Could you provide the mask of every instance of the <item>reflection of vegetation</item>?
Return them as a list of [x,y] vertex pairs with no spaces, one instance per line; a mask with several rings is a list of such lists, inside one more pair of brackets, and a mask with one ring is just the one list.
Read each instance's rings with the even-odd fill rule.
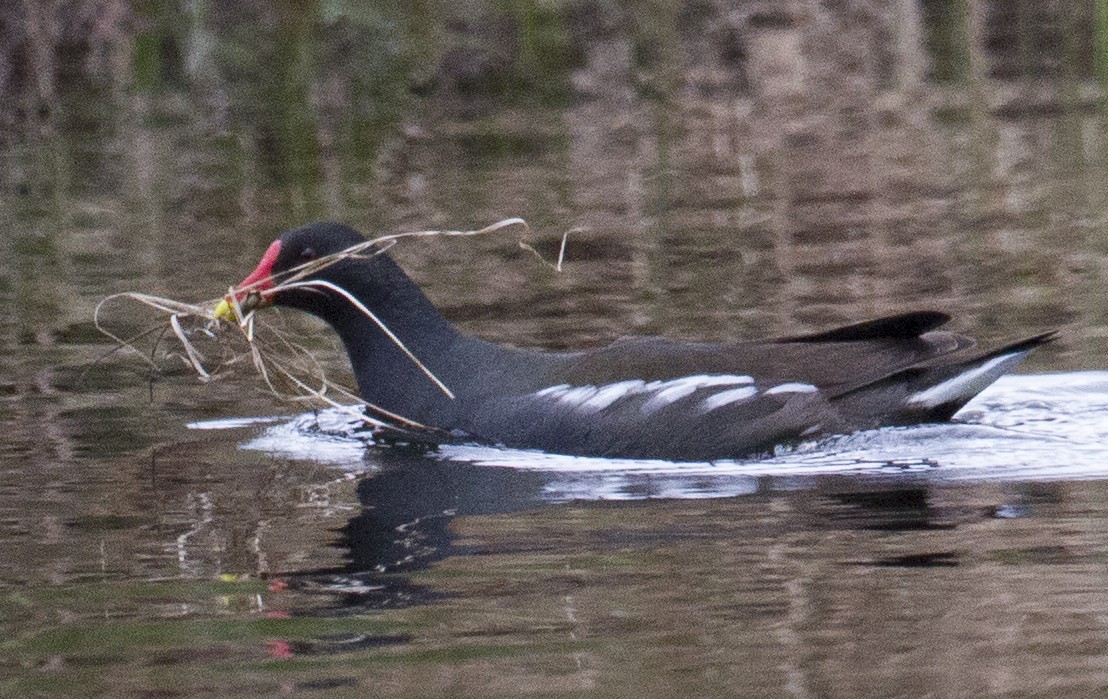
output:
[[492,4],[478,24],[453,7],[429,0],[399,5],[331,0],[283,0],[222,25],[197,2],[187,20],[159,5],[147,10],[147,28],[133,39],[134,86],[141,92],[158,93],[181,88],[180,78],[187,73],[195,87],[225,92],[232,101],[231,128],[245,139],[246,151],[227,155],[256,159],[263,184],[274,185],[286,192],[290,219],[303,220],[324,215],[321,130],[330,130],[345,181],[366,181],[378,157],[411,110],[414,91],[428,85],[438,89],[483,92],[508,105],[562,104],[568,95],[569,39],[562,5],[534,0],[503,0]]
[[[120,678],[109,673],[85,671],[108,664],[124,668],[123,658],[150,665],[150,671],[127,677],[127,682],[159,683],[158,666],[178,667],[184,664],[255,659],[257,670],[266,668],[268,643],[302,644],[325,638],[342,649],[334,639],[377,637],[388,639],[401,637],[386,636],[400,625],[364,617],[264,616],[254,607],[266,587],[262,582],[170,582],[93,584],[46,588],[0,597],[0,611],[5,622],[20,624],[27,631],[7,635],[0,643],[0,668],[7,666],[9,681],[0,687],[0,694],[19,696],[48,691],[79,692],[80,697],[119,691]],[[216,663],[205,676],[193,678],[190,683],[218,682],[225,673],[242,673],[243,664],[223,667]],[[149,609],[160,604],[171,610],[188,604],[194,611],[184,619],[174,613],[158,619]],[[16,668],[38,667],[51,660],[66,672],[29,672],[20,676]],[[61,610],[84,621],[58,626],[53,615]],[[197,606],[200,600],[210,600],[219,611],[208,617]],[[147,607],[137,615],[132,607]]]
[[569,96],[570,40],[563,8],[560,4],[538,0],[499,0],[493,5],[511,19],[518,43],[518,53],[510,66],[505,93],[515,102],[527,104],[562,104]]
[[6,652],[36,654],[61,654],[84,658],[90,658],[136,650],[150,651],[175,647],[195,647],[198,641],[210,644],[258,642],[276,638],[289,641],[310,640],[320,636],[341,633],[380,634],[395,628],[395,624],[356,617],[338,618],[310,617],[270,618],[251,617],[247,618],[170,619],[164,620],[97,623],[69,626],[42,632],[20,640],[3,643]]
[[[53,47],[20,64],[22,73],[0,87],[35,99],[0,101],[0,121],[30,121],[29,138],[11,149],[10,188],[23,193],[4,198],[2,214],[23,221],[41,217],[53,228],[134,231],[127,223],[213,222],[266,232],[317,217],[342,218],[367,229],[447,220],[471,224],[518,212],[539,223],[548,210],[567,228],[580,223],[662,240],[673,218],[744,226],[761,216],[782,222],[796,210],[771,205],[802,193],[819,148],[796,153],[795,173],[762,185],[759,196],[742,202],[738,159],[771,164],[782,134],[808,121],[817,143],[832,142],[835,123],[876,124],[877,149],[864,157],[876,182],[905,163],[902,192],[970,190],[958,206],[968,220],[984,220],[1018,199],[994,181],[998,150],[996,119],[1022,121],[1029,106],[997,78],[997,66],[1049,82],[1053,103],[1030,106],[1047,118],[1092,94],[1084,86],[1091,37],[1104,56],[1108,0],[1088,0],[1068,14],[1048,3],[971,0],[921,0],[917,12],[890,12],[887,2],[836,3],[859,31],[849,39],[827,35],[814,44],[805,10],[753,22],[754,3],[596,0],[481,0],[463,4],[437,0],[389,3],[348,0],[279,0],[275,2],[75,0],[43,0],[41,7],[116,7],[123,17],[93,25],[58,12],[60,25],[34,37]],[[966,143],[945,154],[900,125],[916,122],[905,110],[864,103],[871,87],[883,95],[897,88],[880,80],[829,108],[829,87],[813,80],[805,104],[778,104],[735,75],[764,67],[826,64],[827,71],[874,77],[858,66],[885,60],[898,64],[876,72],[915,72],[927,65],[938,85],[917,76],[905,83],[928,93],[901,95],[887,104],[926,103],[945,136],[964,132]],[[181,260],[183,241],[144,232],[122,236],[143,259],[127,263],[127,273],[158,273],[153,261]],[[1076,162],[1097,128],[1072,109],[1059,136],[1065,169],[1093,169],[1098,161]],[[828,158],[828,178],[850,181],[857,160]],[[18,63],[23,49],[0,38],[0,56]],[[28,12],[26,3],[0,11],[0,21]],[[840,153],[849,157],[869,148],[844,140]],[[932,176],[927,169],[960,174],[958,183]],[[1003,177],[1023,177],[1022,164]],[[251,238],[231,253],[259,244]]]
[[181,49],[187,37],[183,18],[171,4],[137,3],[136,12],[145,22],[145,27],[136,33],[132,40],[133,86],[143,92],[158,92],[184,86],[184,56]]
[[639,72],[639,89],[647,97],[663,100],[672,99],[681,80],[680,69],[681,36],[678,31],[678,4],[670,0],[651,0],[643,4],[640,11],[629,13],[632,24],[634,65]]
[[940,83],[963,83],[969,78],[969,39],[967,29],[969,7],[968,0],[923,0],[922,5],[925,25],[927,30],[926,41],[928,52],[932,59],[932,77]]
[[1095,0],[1095,15],[1094,20],[1095,24],[1094,67],[1096,76],[1101,83],[1108,83],[1108,0]]
[[[261,581],[238,582],[141,582],[52,587],[0,596],[0,618],[25,630],[0,640],[0,696],[95,696],[147,691],[201,691],[240,696],[267,696],[274,682],[301,682],[306,689],[342,686],[380,666],[411,667],[414,674],[461,663],[544,653],[563,655],[593,647],[594,643],[568,639],[555,628],[544,639],[524,645],[498,637],[469,639],[459,644],[449,633],[438,643],[444,629],[442,613],[417,613],[411,620],[398,620],[396,613],[298,615],[266,614],[255,606],[267,589]],[[59,626],[53,616],[62,609],[71,621]],[[150,611],[159,605],[170,611],[162,619]],[[182,618],[175,611],[187,604],[193,612]],[[203,599],[213,603],[215,611],[198,606]],[[423,642],[410,643],[416,631]]]

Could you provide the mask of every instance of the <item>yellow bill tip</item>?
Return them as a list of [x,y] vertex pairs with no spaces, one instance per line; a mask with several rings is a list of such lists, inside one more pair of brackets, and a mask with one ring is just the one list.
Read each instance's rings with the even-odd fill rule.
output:
[[220,300],[214,308],[213,313],[215,318],[224,321],[231,322],[235,322],[237,318],[233,307],[226,298]]

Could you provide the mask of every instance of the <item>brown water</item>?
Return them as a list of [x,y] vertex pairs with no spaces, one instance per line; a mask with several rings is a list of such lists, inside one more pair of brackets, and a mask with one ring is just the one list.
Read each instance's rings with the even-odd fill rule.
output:
[[[1097,3],[947,1],[778,3],[416,2],[395,11],[345,2],[200,2],[136,6],[122,0],[10,3],[0,7],[0,578],[0,695],[5,696],[982,696],[1088,696],[1108,689],[1108,525],[1100,447],[1108,435],[1108,336],[1108,127]],[[245,371],[203,385],[161,346],[158,371],[113,347],[90,323],[95,305],[111,293],[136,290],[196,301],[217,296],[247,273],[278,231],[317,218],[339,219],[369,232],[481,226],[511,215],[530,221],[529,244],[551,259],[570,228],[565,269],[556,274],[510,235],[404,243],[395,256],[465,330],[519,346],[593,346],[633,332],[712,340],[797,332],[896,311],[940,307],[985,343],[1060,327],[1062,339],[972,408],[965,425],[861,435],[752,463],[710,466],[541,461],[522,453],[415,454],[312,430],[313,419],[234,425],[228,419],[295,415]],[[114,329],[136,332],[154,317],[123,303],[107,307]],[[340,372],[343,358],[319,346],[325,361]]]

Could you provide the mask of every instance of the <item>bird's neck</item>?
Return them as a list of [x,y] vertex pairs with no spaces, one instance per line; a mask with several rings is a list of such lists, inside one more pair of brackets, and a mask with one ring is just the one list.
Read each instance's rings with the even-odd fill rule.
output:
[[536,371],[563,361],[562,355],[512,349],[460,333],[396,264],[383,255],[371,261],[360,261],[333,278],[337,285],[364,303],[374,318],[330,288],[324,292],[330,297],[325,302],[307,295],[287,296],[282,303],[317,315],[330,324],[342,340],[354,370],[362,399],[379,409],[431,427],[470,430],[467,417],[479,410],[483,401],[502,394],[527,390]]
[[[441,422],[441,415],[450,412],[452,401],[443,387],[453,391],[449,384],[459,378],[455,355],[468,341],[434,306],[412,281],[405,278],[391,281],[389,297],[376,300],[370,311],[373,318],[346,300],[334,305],[331,313],[321,315],[337,332],[346,349],[358,382],[360,397],[374,406],[420,423]],[[342,285],[357,298],[367,298],[360,291],[358,281]]]

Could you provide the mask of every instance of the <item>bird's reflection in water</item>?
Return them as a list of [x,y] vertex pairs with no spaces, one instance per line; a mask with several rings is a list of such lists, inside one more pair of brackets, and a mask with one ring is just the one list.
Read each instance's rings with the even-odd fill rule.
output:
[[[333,594],[341,607],[350,611],[408,606],[436,600],[440,594],[412,583],[406,574],[421,570],[449,556],[480,553],[460,541],[453,524],[458,517],[507,514],[539,507],[558,507],[548,501],[566,474],[491,467],[431,458],[422,451],[394,447],[371,450],[368,455],[378,468],[358,484],[358,496],[363,508],[339,530],[335,545],[346,549],[347,565],[341,569],[305,571],[289,577],[290,586]],[[726,509],[734,507],[736,517],[751,517],[750,508],[767,509],[766,497],[791,499],[793,511],[808,513],[783,526],[788,530],[855,529],[906,533],[923,529],[953,529],[962,517],[932,503],[931,487],[922,479],[885,480],[838,478],[813,480],[807,489],[795,490],[795,482],[782,491],[776,478],[759,478],[751,491],[720,506]],[[957,561],[941,550],[907,554],[904,566],[953,565]],[[701,529],[693,515],[680,530],[695,537]],[[657,535],[670,539],[676,534],[671,527]],[[889,561],[869,561],[870,565],[897,565]]]
[[888,487],[876,487],[866,490],[852,490],[830,493],[825,498],[828,504],[827,521],[838,528],[897,532],[952,528],[953,524],[946,520],[942,511],[936,509],[931,500],[930,489],[924,484],[903,483]]
[[541,506],[543,487],[550,478],[542,473],[504,468],[492,468],[426,458],[420,454],[391,449],[382,451],[383,470],[362,481],[357,492],[364,509],[343,528],[341,543],[349,549],[350,569],[358,571],[405,572],[420,569],[449,555],[465,552],[457,549],[451,523],[457,517],[504,514]]
[[339,530],[335,545],[347,549],[347,565],[341,569],[318,569],[298,572],[281,578],[289,588],[331,595],[337,600],[333,613],[356,613],[360,610],[405,607],[432,601],[441,595],[411,582],[405,574],[420,570],[448,556],[471,553],[459,545],[451,524],[457,517],[504,514],[541,506],[543,487],[550,478],[539,472],[487,467],[432,459],[420,450],[391,447],[372,451],[368,456],[376,462],[377,470],[361,480],[357,490],[362,509]]

